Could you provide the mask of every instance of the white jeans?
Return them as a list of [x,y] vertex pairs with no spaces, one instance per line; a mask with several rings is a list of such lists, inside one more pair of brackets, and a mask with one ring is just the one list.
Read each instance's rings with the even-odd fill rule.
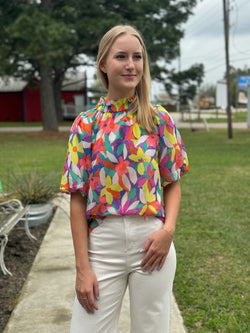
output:
[[125,216],[122,217],[106,217],[100,225],[89,234],[89,258],[91,266],[97,277],[99,285],[100,299],[97,304],[99,309],[94,314],[88,313],[80,304],[76,297],[73,310],[70,333],[116,333],[123,298],[125,291],[128,285],[130,298],[131,328],[131,333],[169,333],[170,312],[172,289],[176,266],[176,258],[175,249],[172,242],[169,253],[163,267],[160,271],[155,270],[151,274],[142,271],[140,264],[145,254],[139,252],[147,239],[154,231],[162,228],[162,223],[157,217]]

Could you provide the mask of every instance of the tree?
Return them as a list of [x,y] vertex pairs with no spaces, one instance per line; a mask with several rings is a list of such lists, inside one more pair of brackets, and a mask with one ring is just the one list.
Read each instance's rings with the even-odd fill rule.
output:
[[212,97],[215,99],[216,97],[216,85],[212,84],[205,84],[200,87],[200,96],[201,98]]
[[180,96],[180,100],[181,104],[185,104],[187,103],[187,99],[191,99],[191,100],[195,97],[197,88],[201,85],[203,76],[204,76],[204,65],[202,64],[194,64],[196,65],[192,65],[189,69],[178,72],[177,72],[173,70],[168,77],[168,81],[166,85],[166,90],[167,88],[170,93],[174,83],[175,84],[181,88]]
[[4,63],[8,66],[12,65],[11,69],[15,76],[18,76],[28,80],[32,79],[37,73],[41,81],[40,84],[42,113],[43,129],[57,130],[57,118],[55,106],[55,93],[54,88],[58,79],[58,75],[56,75],[56,70],[62,70],[65,63],[65,57],[70,57],[73,51],[71,42],[75,40],[71,27],[66,25],[61,21],[53,19],[50,0],[42,0],[40,6],[34,3],[27,1],[13,23],[9,24],[5,30],[10,42],[6,43],[8,47],[6,49],[8,53]]
[[91,63],[96,55],[100,36],[116,23],[126,23],[134,25],[141,31],[145,39],[150,59],[152,77],[161,80],[165,80],[169,73],[166,69],[166,63],[170,63],[178,54],[179,41],[183,36],[182,24],[186,21],[197,0],[182,1],[172,0],[143,0],[139,1],[129,0],[99,0],[93,1],[65,0],[41,0],[40,2],[33,0],[8,1],[0,0],[0,26],[3,27],[4,32],[1,38],[0,53],[0,73],[29,79],[35,76],[39,77],[41,81],[42,112],[44,129],[57,129],[57,122],[60,116],[60,94],[62,82],[66,72],[70,69],[75,69],[80,65],[86,64],[86,60],[80,55],[86,55]]

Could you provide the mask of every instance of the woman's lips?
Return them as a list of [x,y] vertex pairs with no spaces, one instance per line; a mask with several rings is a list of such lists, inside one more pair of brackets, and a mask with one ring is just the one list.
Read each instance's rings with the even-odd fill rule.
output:
[[137,75],[133,74],[125,74],[122,76],[128,79],[131,79],[135,77]]

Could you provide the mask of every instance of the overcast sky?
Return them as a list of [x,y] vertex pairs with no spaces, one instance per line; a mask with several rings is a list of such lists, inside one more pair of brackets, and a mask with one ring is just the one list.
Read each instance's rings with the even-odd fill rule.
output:
[[[226,70],[225,63],[225,45],[224,32],[223,9],[223,0],[198,0],[198,4],[194,9],[194,15],[190,16],[189,20],[185,26],[185,36],[181,43],[181,69],[186,69],[194,63],[203,63],[205,67],[205,75],[203,83],[210,83],[215,84],[218,80],[222,79]],[[246,64],[250,69],[250,0],[230,0],[230,38],[229,42],[230,48],[230,64],[237,68],[243,68]],[[177,61],[175,65],[177,68]]]

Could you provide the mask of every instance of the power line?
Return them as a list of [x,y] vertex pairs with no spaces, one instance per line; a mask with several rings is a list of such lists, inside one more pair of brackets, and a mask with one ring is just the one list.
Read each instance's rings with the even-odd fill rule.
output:
[[[217,69],[223,67],[221,66],[225,66],[225,61],[222,62],[212,67],[205,68],[205,71],[206,73],[211,72]],[[230,58],[230,63],[234,63],[240,61],[244,59],[245,59],[247,58],[234,59]]]
[[[209,1],[204,0],[201,4],[200,11],[202,11],[202,12],[197,19],[198,12],[197,14],[196,12],[196,16],[192,16],[191,14],[190,18],[191,20],[193,19],[195,21],[190,24],[187,21],[187,27],[190,31],[191,30],[194,28],[200,28],[200,24],[202,23],[209,18],[213,17],[214,19],[214,13],[217,12],[217,6],[210,7],[208,10],[202,9],[202,7],[206,7],[208,2],[211,2]],[[210,20],[209,22],[211,22]]]
[[[219,19],[219,21],[215,13],[221,12],[221,6],[218,5],[211,7],[207,10],[206,11],[206,7],[209,1],[203,1],[200,9],[201,13],[197,19],[196,18],[198,14],[199,13],[196,13],[196,17],[193,19],[195,20],[190,26],[187,22],[187,31],[186,36],[190,35],[194,36],[196,32],[201,32],[208,28],[204,27],[201,31],[201,25],[205,24],[203,23],[205,22],[209,22],[210,26],[214,26],[214,24],[222,22],[223,18]],[[192,17],[191,15],[191,19],[192,21]]]
[[[194,10],[194,18],[191,17],[191,22],[186,24],[186,30],[183,42],[184,44],[182,56],[182,68],[189,68],[194,62],[204,63],[205,67],[205,73],[206,77],[210,73],[217,71],[219,73],[224,66],[225,68],[225,56],[223,53],[224,48],[223,41],[223,22],[221,0],[213,1],[203,0],[198,9]],[[249,63],[248,50],[244,46],[239,48],[240,42],[244,41],[245,35],[237,41],[236,35],[241,23],[245,21],[246,18],[244,14],[244,21],[241,21],[240,13],[245,10],[243,7],[250,4],[250,0],[237,0],[237,7],[234,5],[236,0],[231,0],[232,4],[230,8],[230,14],[233,18],[233,23],[230,36],[230,58],[231,65],[236,67],[237,62],[244,61],[247,67]],[[213,29],[214,34],[215,32],[214,39],[211,31],[210,35],[204,33],[205,29]],[[210,28],[205,22],[209,22]],[[212,2],[213,7],[210,6]],[[248,43],[243,45],[250,45]],[[206,27],[203,27],[205,23]]]

